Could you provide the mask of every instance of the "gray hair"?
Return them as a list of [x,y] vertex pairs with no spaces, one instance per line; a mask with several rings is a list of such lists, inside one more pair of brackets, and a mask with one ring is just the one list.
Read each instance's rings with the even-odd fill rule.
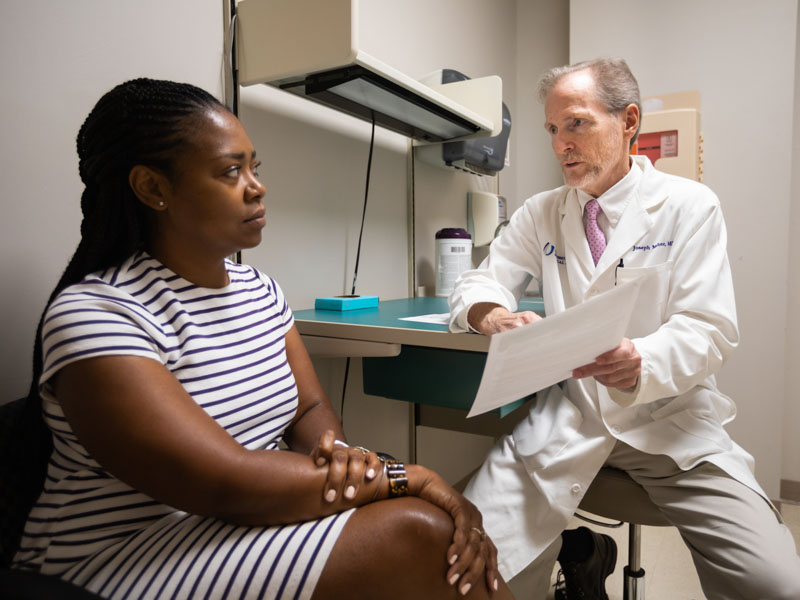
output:
[[541,76],[538,83],[538,93],[540,101],[544,102],[549,94],[558,82],[566,75],[583,70],[589,70],[594,77],[596,94],[598,99],[610,114],[620,114],[629,104],[634,104],[639,108],[640,120],[639,127],[631,141],[631,146],[636,142],[641,124],[642,108],[638,83],[624,59],[618,58],[600,58],[570,65],[552,68]]

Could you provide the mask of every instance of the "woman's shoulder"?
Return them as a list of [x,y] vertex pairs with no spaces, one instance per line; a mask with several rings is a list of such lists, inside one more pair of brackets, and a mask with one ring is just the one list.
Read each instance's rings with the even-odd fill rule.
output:
[[48,305],[43,323],[43,332],[46,336],[54,330],[81,327],[100,322],[135,326],[157,336],[163,333],[163,313],[167,305],[174,301],[174,288],[180,288],[180,279],[153,258],[143,253],[137,253],[118,265],[87,274],[78,282],[66,287]]
[[86,274],[81,280],[66,287],[56,296],[50,304],[48,312],[70,304],[110,301],[133,305],[139,305],[143,303],[138,298],[142,291],[152,287],[159,276],[158,272],[164,269],[150,257],[135,254],[121,264]]
[[292,317],[292,312],[283,290],[278,282],[274,278],[255,267],[244,263],[236,263],[232,261],[227,261],[227,267],[230,281],[232,285],[236,284],[244,286],[252,290],[258,289],[263,291],[265,295],[270,298],[270,304],[276,310],[282,314],[287,321],[291,321]]
[[231,284],[236,284],[248,287],[264,287],[271,294],[283,298],[283,293],[282,288],[274,278],[254,266],[243,263],[238,263],[231,260],[226,260],[226,266]]

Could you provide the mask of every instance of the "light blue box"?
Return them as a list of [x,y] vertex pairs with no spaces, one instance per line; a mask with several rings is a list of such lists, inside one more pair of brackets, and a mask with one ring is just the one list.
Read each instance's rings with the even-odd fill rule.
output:
[[357,309],[374,308],[378,306],[379,300],[379,296],[363,296],[358,295],[354,296],[340,296],[315,298],[315,309],[320,310],[344,311]]

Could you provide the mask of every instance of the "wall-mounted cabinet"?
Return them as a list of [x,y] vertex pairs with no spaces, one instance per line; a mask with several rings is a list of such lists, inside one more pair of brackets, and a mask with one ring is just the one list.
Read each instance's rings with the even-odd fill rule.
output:
[[361,118],[403,134],[419,142],[438,142],[500,134],[502,127],[502,80],[497,75],[439,85],[427,86],[382,62],[359,47],[358,32],[358,0],[241,0],[237,6],[237,54],[239,83],[243,85],[268,84]]

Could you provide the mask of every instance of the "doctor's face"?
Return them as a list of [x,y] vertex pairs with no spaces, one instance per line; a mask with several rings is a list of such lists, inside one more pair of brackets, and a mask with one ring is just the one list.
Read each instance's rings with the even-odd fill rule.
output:
[[609,113],[596,96],[594,78],[588,69],[566,75],[556,84],[548,95],[545,104],[546,129],[550,135],[554,153],[559,162],[567,185],[578,188],[597,198],[621,179],[629,169],[629,142],[637,127],[631,128],[631,121],[638,125],[638,110],[633,104],[619,114]]

